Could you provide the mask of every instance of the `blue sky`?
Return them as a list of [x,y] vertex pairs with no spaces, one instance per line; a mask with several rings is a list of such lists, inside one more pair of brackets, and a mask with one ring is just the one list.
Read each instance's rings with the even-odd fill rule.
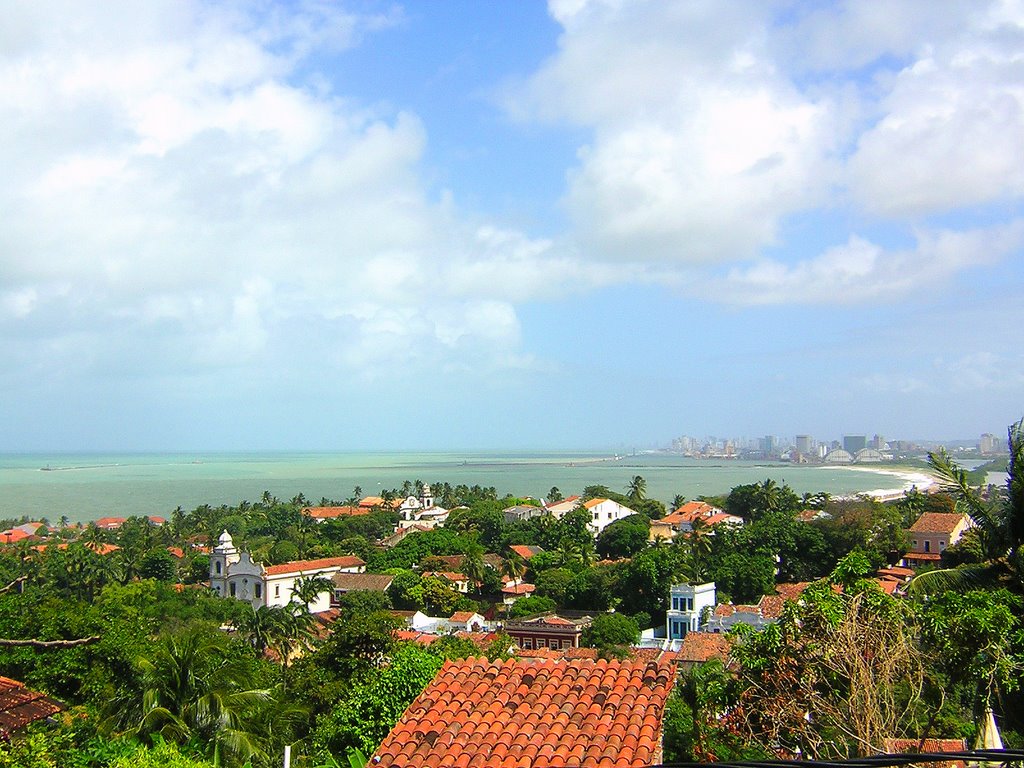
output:
[[669,0],[555,0],[540,2],[70,2],[7,3],[0,15],[0,340],[0,451],[79,450],[622,448],[666,444],[673,436],[880,433],[891,438],[962,438],[1001,430],[1024,413],[1024,76],[1024,6],[1019,2],[673,2]]

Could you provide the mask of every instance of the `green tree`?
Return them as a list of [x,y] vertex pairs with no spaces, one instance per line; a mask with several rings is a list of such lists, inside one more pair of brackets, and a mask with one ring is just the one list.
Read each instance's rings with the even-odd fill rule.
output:
[[401,644],[391,657],[390,662],[374,675],[354,684],[345,698],[318,722],[313,737],[314,748],[322,755],[341,755],[354,748],[358,748],[365,754],[371,754],[397,722],[405,710],[433,678],[443,663],[442,658],[412,644]]
[[143,578],[149,578],[166,582],[174,581],[176,577],[177,561],[166,549],[153,549],[142,558],[139,567],[139,575]]
[[1024,487],[1024,419],[1011,425],[1008,430],[1009,461],[1007,487],[986,500],[979,490],[969,484],[967,474],[943,449],[929,455],[929,464],[941,488],[955,500],[956,508],[968,515],[976,527],[984,562],[979,564],[965,564],[953,569],[937,570],[917,576],[911,583],[911,589],[920,593],[940,592],[948,589],[1002,583],[1019,593],[1024,591]]
[[533,595],[528,597],[518,599],[510,608],[508,614],[509,618],[518,618],[553,611],[557,606],[554,600],[548,597],[537,595]]
[[163,635],[154,646],[152,654],[141,662],[141,690],[132,698],[113,701],[110,711],[110,726],[128,726],[131,733],[142,739],[150,739],[155,735],[178,744],[193,742],[207,745],[209,756],[219,752],[225,760],[238,764],[263,752],[261,735],[251,730],[252,718],[262,704],[271,698],[271,691],[257,687],[257,668],[252,657],[239,653],[227,636],[201,626],[190,626],[181,631]]
[[581,637],[581,644],[586,647],[591,647],[606,651],[626,647],[638,642],[640,638],[640,628],[632,618],[618,613],[602,613],[594,618],[591,624],[583,630]]
[[631,479],[627,487],[627,495],[630,501],[637,502],[644,500],[646,497],[646,482],[642,476],[637,475]]
[[596,543],[596,550],[601,557],[610,559],[625,558],[640,552],[647,548],[650,529],[649,519],[642,515],[630,515],[607,525],[598,536]]
[[311,576],[300,578],[293,588],[292,599],[302,605],[308,613],[311,604],[317,601],[324,592],[333,592],[334,585],[331,580],[323,576]]

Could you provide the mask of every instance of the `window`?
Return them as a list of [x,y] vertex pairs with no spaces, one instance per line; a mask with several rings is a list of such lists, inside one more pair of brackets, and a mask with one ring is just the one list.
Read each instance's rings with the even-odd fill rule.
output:
[[533,649],[533,642],[531,638],[524,638],[521,643],[522,649]]
[[941,540],[940,540],[939,544],[940,548],[940,552],[944,550],[946,546],[946,542]]
[[218,575],[221,574],[222,570],[222,566],[220,561],[215,562],[215,570]]
[[230,594],[231,598],[236,596],[236,583],[232,581],[229,585]]
[[262,598],[262,583],[255,583],[255,598]]
[[677,611],[681,610],[680,604],[682,599],[677,596],[672,596],[672,610]]
[[276,586],[275,584],[274,596],[276,597],[280,597],[280,586],[278,583]]
[[684,598],[684,610],[688,612],[693,612],[693,598]]
[[924,551],[927,553],[931,551],[931,541],[929,540],[925,540],[924,543]]

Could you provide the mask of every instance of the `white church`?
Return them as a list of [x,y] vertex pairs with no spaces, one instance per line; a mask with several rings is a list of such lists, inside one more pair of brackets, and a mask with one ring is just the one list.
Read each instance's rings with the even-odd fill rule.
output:
[[[301,580],[312,577],[323,577],[329,579],[336,573],[365,573],[365,562],[358,557],[348,556],[297,561],[268,566],[253,561],[249,553],[237,549],[229,533],[225,530],[220,536],[217,544],[210,556],[209,582],[214,592],[221,597],[229,597],[250,602],[253,606],[284,607],[292,601],[294,589]],[[324,591],[308,606],[311,612],[319,612],[329,609],[332,592]]]

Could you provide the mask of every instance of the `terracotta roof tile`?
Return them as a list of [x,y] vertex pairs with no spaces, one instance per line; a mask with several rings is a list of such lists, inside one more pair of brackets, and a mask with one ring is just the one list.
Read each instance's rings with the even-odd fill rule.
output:
[[310,560],[294,561],[266,567],[265,571],[268,576],[292,573],[304,573],[324,570],[332,568],[342,568],[363,566],[366,562],[355,556],[343,556],[341,557],[316,559]]
[[47,718],[63,709],[62,705],[39,692],[28,689],[19,681],[0,676],[0,736],[6,741],[12,732],[20,729],[35,721]]
[[683,663],[689,663],[693,664],[702,663],[716,658],[724,663],[730,658],[731,644],[727,636],[719,633],[699,632],[688,632],[684,639],[678,652],[678,660]]
[[370,514],[370,509],[356,506],[322,506],[320,507],[309,507],[302,509],[303,513],[315,519],[322,520],[344,517],[361,516]]
[[[543,764],[574,765],[583,768],[639,768],[660,755],[660,726],[664,707],[675,678],[672,666],[640,661],[582,661],[512,660],[492,662],[473,658],[446,662],[435,679],[414,702],[374,755],[380,768],[429,765],[516,768]],[[562,695],[562,706],[554,706],[560,689],[571,690],[571,696]],[[637,734],[632,745],[623,734]]]
[[923,513],[911,527],[910,532],[926,533],[941,533],[950,534],[964,521],[965,515],[958,513],[936,513]]

